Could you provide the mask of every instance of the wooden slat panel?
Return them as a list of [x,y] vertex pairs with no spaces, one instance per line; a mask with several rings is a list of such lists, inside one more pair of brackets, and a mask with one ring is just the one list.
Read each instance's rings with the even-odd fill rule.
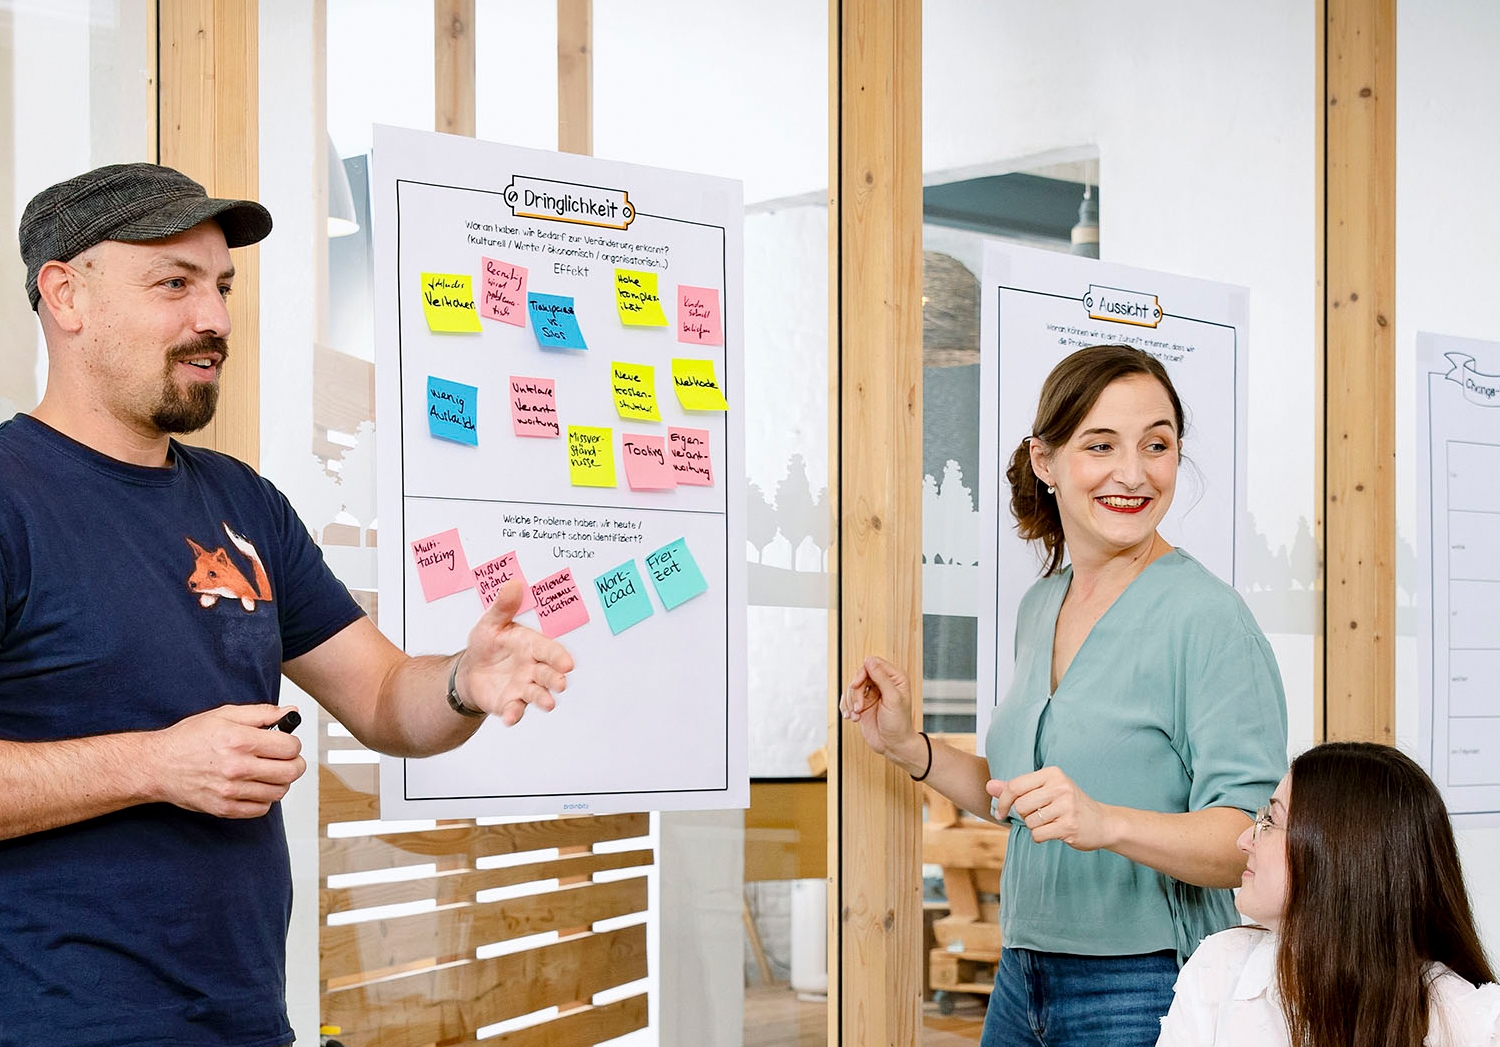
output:
[[476,104],[475,41],[474,23],[475,11],[474,0],[434,0],[435,109],[434,126],[440,132],[470,136],[475,136]]
[[647,849],[618,852],[594,853],[514,866],[477,870],[449,870],[419,880],[341,888],[323,888],[320,892],[320,912],[324,919],[331,913],[432,899],[440,906],[473,900],[479,891],[520,884],[576,876],[586,878],[601,871],[647,866],[654,861],[654,852]]
[[643,994],[617,1001],[601,1007],[588,1007],[539,1025],[479,1041],[486,1047],[589,1047],[646,1027],[648,1020],[647,997]]
[[592,0],[557,0],[558,150],[587,155],[592,155]]
[[589,926],[592,922],[644,911],[648,902],[645,876],[630,879],[568,887],[504,901],[485,903],[460,903],[433,911],[392,918],[323,928],[321,936],[321,977],[325,980],[346,977],[364,970],[394,967],[435,956],[437,964],[472,957],[479,946],[540,933]]
[[639,925],[599,934],[591,934],[533,950],[480,961],[472,961],[324,994],[322,1022],[342,1027],[340,1038],[350,1047],[417,1047],[467,1037],[480,1027],[570,1001],[590,998],[596,992],[646,977],[646,927]]

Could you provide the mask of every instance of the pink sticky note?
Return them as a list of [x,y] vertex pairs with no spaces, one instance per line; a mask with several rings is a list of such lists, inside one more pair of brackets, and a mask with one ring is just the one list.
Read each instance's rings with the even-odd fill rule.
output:
[[486,318],[524,327],[526,322],[526,292],[528,271],[525,267],[482,256],[482,278],[480,300],[480,314]]
[[708,430],[669,427],[668,434],[670,462],[678,485],[710,486],[714,484],[710,451],[710,434]]
[[665,437],[627,433],[622,435],[622,455],[629,487],[634,490],[658,490],[675,488],[677,481],[666,451]]
[[425,600],[429,602],[474,587],[474,578],[466,560],[458,530],[454,529],[410,542]]
[[560,438],[560,429],[556,407],[554,379],[517,376],[511,376],[509,388],[510,408],[515,436],[524,437]]
[[516,552],[512,551],[474,568],[473,574],[482,607],[487,610],[494,602],[503,584],[512,579],[519,579],[524,589],[522,602],[517,613],[523,613],[535,607],[535,599],[520,569]]
[[588,622],[589,616],[581,593],[576,584],[569,568],[565,568],[535,584],[531,588],[536,601],[536,611],[540,628],[545,635],[555,638]]
[[677,336],[679,342],[704,345],[723,345],[722,317],[718,289],[679,285],[678,292]]

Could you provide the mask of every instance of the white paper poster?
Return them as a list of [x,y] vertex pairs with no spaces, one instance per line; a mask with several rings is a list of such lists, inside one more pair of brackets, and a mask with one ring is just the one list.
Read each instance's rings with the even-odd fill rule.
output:
[[372,163],[377,339],[381,628],[410,654],[455,652],[502,582],[519,575],[529,588],[519,621],[559,639],[577,666],[551,714],[532,710],[513,728],[491,718],[459,750],[426,759],[381,759],[382,817],[458,817],[746,807],[748,800],[745,680],[745,592],[741,190],[737,182],[391,128],[376,128]]
[[1419,648],[1421,703],[1421,752],[1457,823],[1466,827],[1500,824],[1500,344],[1419,332],[1417,337],[1418,397],[1417,441]]
[[1131,268],[1057,253],[992,244],[987,247],[981,287],[981,531],[977,727],[980,751],[992,712],[1011,684],[1016,607],[1040,574],[1039,552],[1016,537],[1004,472],[1020,441],[1030,434],[1041,386],[1051,369],[1074,350],[1097,344],[1127,344],[1148,352],[1163,362],[1180,396],[1187,419],[1175,498],[1160,530],[1167,541],[1182,548],[1231,585],[1236,581],[1236,537],[1245,520],[1246,321],[1249,295],[1244,288]]

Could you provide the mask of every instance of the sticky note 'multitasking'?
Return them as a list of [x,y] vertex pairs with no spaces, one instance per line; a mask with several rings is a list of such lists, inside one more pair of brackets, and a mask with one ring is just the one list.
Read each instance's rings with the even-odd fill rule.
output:
[[420,273],[423,308],[429,330],[441,333],[475,333],[481,331],[472,288],[472,277],[467,274],[424,273]]
[[718,289],[678,286],[677,338],[679,342],[706,345],[723,345],[722,317]]
[[570,480],[573,486],[598,487],[616,487],[616,479],[611,429],[605,427],[568,426]]
[[411,541],[410,545],[425,601],[429,602],[474,587],[474,579],[466,560],[458,530],[454,529]]
[[432,436],[477,447],[477,387],[430,376],[426,382],[429,430]]
[[546,348],[583,350],[588,348],[578,323],[573,297],[533,293],[527,295],[528,307],[532,328],[539,346]]
[[633,559],[612,570],[595,578],[593,583],[612,633],[616,635],[654,614],[652,605]]
[[633,490],[659,490],[675,488],[677,481],[672,466],[667,457],[666,438],[659,436],[622,433],[622,455],[628,486]]
[[502,586],[511,579],[518,580],[524,590],[522,601],[517,613],[523,613],[535,607],[535,600],[529,585],[520,569],[516,552],[512,551],[473,568],[473,574],[478,594],[483,608],[488,609],[495,601]]
[[728,404],[717,381],[712,360],[673,358],[672,363],[673,384],[678,398],[683,408],[692,411],[723,411],[728,409]]
[[511,376],[509,380],[510,404],[514,435],[521,437],[556,438],[560,436],[560,425],[556,409],[555,384],[554,379],[517,376]]
[[482,272],[480,312],[483,317],[518,326],[526,326],[526,291],[528,271],[525,267],[481,256]]
[[657,592],[665,607],[670,610],[707,590],[707,584],[686,544],[685,539],[679,539],[646,556],[647,568]]
[[544,635],[555,638],[590,621],[586,606],[569,568],[565,568],[531,586],[539,626]]
[[612,364],[611,380],[616,409],[621,418],[636,420],[661,421],[657,404],[654,381],[654,369],[652,365],[626,363],[617,361]]
[[669,457],[676,481],[679,485],[692,486],[712,486],[714,482],[710,449],[710,435],[709,430],[668,427]]
[[615,279],[617,308],[622,324],[629,326],[668,326],[669,322],[662,308],[658,288],[657,274],[652,272],[616,268]]

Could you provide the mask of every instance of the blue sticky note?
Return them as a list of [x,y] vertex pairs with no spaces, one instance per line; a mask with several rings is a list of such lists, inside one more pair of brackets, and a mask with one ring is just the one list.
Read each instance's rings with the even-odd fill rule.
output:
[[427,396],[429,431],[434,437],[477,446],[477,387],[429,376],[427,380]]
[[543,348],[588,349],[577,321],[573,297],[535,293],[528,293],[528,312],[537,343]]
[[593,583],[612,633],[616,635],[652,615],[653,607],[633,559],[595,578]]
[[670,610],[705,591],[708,586],[688,548],[684,539],[679,539],[646,556],[646,564],[657,592],[665,607]]

